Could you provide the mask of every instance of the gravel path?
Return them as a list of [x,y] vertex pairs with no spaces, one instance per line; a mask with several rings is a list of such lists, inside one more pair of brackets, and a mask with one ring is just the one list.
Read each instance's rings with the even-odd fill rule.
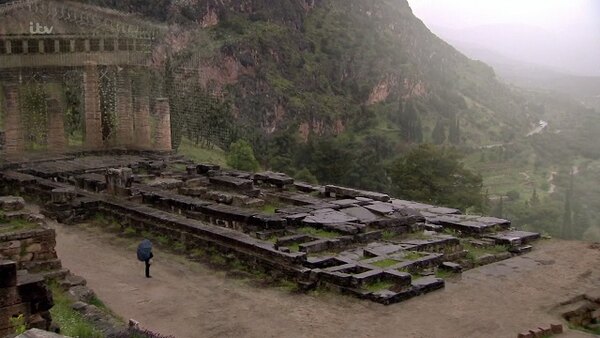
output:
[[[82,227],[70,227],[54,224],[57,231],[57,249],[64,266],[87,279],[88,284],[113,311],[126,319],[134,318],[150,329],[181,338],[204,337],[516,337],[518,332],[561,321],[550,309],[557,303],[600,284],[600,252],[581,242],[546,241],[530,254],[465,273],[460,279],[448,283],[445,289],[400,304],[385,306],[335,294],[313,295],[292,294],[280,289],[254,287],[243,281],[227,277],[226,273],[156,250],[151,279],[143,278],[143,263],[136,261],[134,244],[118,238],[113,234]],[[587,335],[571,332],[560,337],[579,337]]]

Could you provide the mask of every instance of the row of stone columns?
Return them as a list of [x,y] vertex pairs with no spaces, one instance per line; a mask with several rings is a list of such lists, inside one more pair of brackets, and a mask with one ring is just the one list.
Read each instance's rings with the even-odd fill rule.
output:
[[[164,98],[157,98],[155,106],[156,110],[157,126],[155,143],[151,143],[150,108],[148,84],[143,80],[134,112],[133,97],[131,79],[126,69],[122,69],[117,73],[116,104],[117,115],[116,140],[118,146],[167,151],[172,149],[171,144],[170,110],[168,100]],[[97,66],[91,63],[85,65],[84,76],[84,88],[86,119],[86,133],[85,146],[90,149],[98,149],[103,147],[100,99],[100,84]]]
[[[156,99],[155,108],[155,115],[157,120],[154,144],[151,139],[149,88],[148,83],[142,83],[134,111],[131,79],[125,69],[118,73],[116,95],[117,124],[115,132],[117,145],[127,148],[144,149],[163,151],[171,150],[171,135],[169,99],[163,98]],[[99,72],[96,64],[88,64],[84,67],[83,82],[85,132],[84,147],[89,150],[100,150],[106,148],[103,138]],[[8,154],[17,154],[25,151],[25,132],[19,107],[19,89],[17,85],[4,86],[4,108],[5,116],[4,120],[5,138],[4,152]],[[64,124],[64,109],[58,99],[52,98],[47,100],[48,123],[48,150],[55,151],[62,151],[66,149],[68,144]]]

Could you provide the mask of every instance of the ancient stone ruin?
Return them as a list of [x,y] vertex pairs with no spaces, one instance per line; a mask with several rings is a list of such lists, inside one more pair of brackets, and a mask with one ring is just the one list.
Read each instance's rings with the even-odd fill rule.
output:
[[20,154],[26,150],[43,150],[60,153],[71,147],[94,150],[118,147],[141,149],[171,150],[170,105],[157,91],[151,77],[160,68],[152,64],[152,48],[158,31],[154,28],[130,18],[126,19],[115,13],[96,13],[83,5],[72,2],[21,0],[0,5],[0,150],[7,156]]
[[295,281],[303,290],[321,286],[384,304],[396,303],[444,287],[444,278],[468,269],[519,255],[532,249],[531,243],[539,238],[540,234],[513,230],[509,221],[495,218],[461,214],[459,210],[395,199],[385,194],[335,186],[317,186],[299,182],[281,173],[265,172],[256,174],[221,168],[215,165],[194,163],[181,157],[153,153],[130,152],[121,154],[99,155],[71,154],[57,160],[9,161],[0,173],[0,181],[5,193],[17,191],[43,200],[44,214],[65,223],[79,223],[98,215],[115,219],[121,227],[144,231],[169,238],[171,245],[190,251],[198,248],[217,252],[226,257],[233,257],[270,274]]

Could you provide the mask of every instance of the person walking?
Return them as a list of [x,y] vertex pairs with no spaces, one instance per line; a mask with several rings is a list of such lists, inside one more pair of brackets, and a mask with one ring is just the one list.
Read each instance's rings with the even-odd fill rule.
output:
[[150,261],[153,257],[152,248],[152,244],[148,239],[144,239],[139,245],[137,250],[137,254],[138,260],[143,261],[145,264],[145,274],[146,278],[152,278],[150,274],[150,265],[151,265]]

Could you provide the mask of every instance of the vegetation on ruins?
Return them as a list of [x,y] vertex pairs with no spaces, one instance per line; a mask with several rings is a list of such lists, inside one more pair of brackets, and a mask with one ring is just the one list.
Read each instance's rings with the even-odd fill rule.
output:
[[10,324],[14,327],[15,332],[13,332],[17,335],[19,335],[23,333],[27,330],[27,325],[26,320],[23,314],[19,314],[18,316],[10,318],[9,320]]
[[72,303],[61,287],[56,283],[51,283],[50,286],[54,301],[54,305],[50,311],[53,319],[61,328],[61,334],[73,337],[103,338],[103,335],[98,331],[79,313],[72,309]]
[[254,155],[254,152],[251,145],[244,140],[239,140],[231,144],[227,159],[227,164],[231,167],[235,169],[253,172],[259,170],[259,165]]

